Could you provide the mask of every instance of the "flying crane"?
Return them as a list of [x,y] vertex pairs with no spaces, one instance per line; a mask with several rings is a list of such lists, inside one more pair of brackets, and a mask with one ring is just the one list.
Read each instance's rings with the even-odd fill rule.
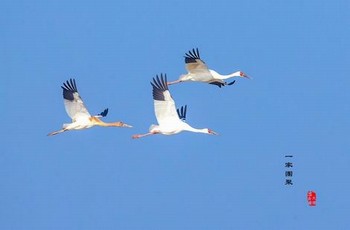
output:
[[66,131],[75,130],[86,129],[94,126],[113,127],[133,127],[129,125],[119,121],[118,122],[106,123],[99,118],[104,117],[108,114],[108,108],[101,113],[97,115],[92,116],[88,111],[83,102],[78,92],[76,84],[75,79],[68,80],[61,87],[63,90],[63,95],[65,108],[67,113],[72,120],[72,123],[67,124],[63,124],[63,129],[49,133],[48,136],[55,135]]
[[193,49],[189,51],[185,55],[186,70],[187,68],[188,73],[180,76],[178,80],[170,82],[168,82],[168,85],[174,84],[182,82],[189,81],[202,82],[211,84],[216,85],[221,88],[223,86],[235,84],[235,80],[229,83],[225,82],[224,80],[235,77],[251,78],[244,73],[245,72],[239,71],[235,72],[231,74],[226,75],[222,75],[213,70],[208,68],[204,61],[200,57],[199,51],[197,47],[197,49]]
[[172,98],[168,88],[166,75],[161,74],[160,77],[156,76],[151,83],[153,90],[154,107],[156,118],[158,122],[158,125],[151,125],[148,133],[144,134],[136,134],[131,137],[135,139],[143,137],[150,135],[157,134],[171,135],[179,133],[183,131],[187,131],[208,134],[217,135],[217,133],[212,130],[207,128],[201,129],[197,129],[192,127],[188,124],[183,121],[186,119],[187,106],[183,107],[180,109],[176,110],[175,102]]

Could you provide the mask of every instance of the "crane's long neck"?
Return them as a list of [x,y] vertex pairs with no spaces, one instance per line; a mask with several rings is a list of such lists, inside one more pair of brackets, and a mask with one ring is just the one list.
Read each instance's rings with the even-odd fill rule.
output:
[[240,75],[240,71],[235,72],[227,75],[222,75],[213,70],[209,70],[212,75],[215,79],[219,79],[223,80],[234,77],[239,77]]
[[94,125],[96,125],[106,127],[119,127],[123,126],[123,123],[121,122],[113,122],[109,123],[103,122],[103,121],[96,117],[91,117],[90,119]]
[[194,128],[187,124],[186,124],[184,128],[184,130],[192,132],[200,133],[204,133],[208,134],[208,129],[204,128],[205,129],[200,129]]

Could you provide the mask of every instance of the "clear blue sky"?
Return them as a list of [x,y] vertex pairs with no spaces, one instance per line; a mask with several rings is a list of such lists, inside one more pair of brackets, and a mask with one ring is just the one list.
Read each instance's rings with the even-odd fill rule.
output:
[[[240,1],[201,0],[189,1],[5,1],[0,2],[0,98],[2,109],[1,116],[0,175],[0,229],[348,229],[350,206],[349,166],[350,162],[349,122],[350,48],[350,1],[260,1],[256,0]],[[130,139],[133,134],[146,132],[155,119],[150,81],[156,74],[167,73],[170,80],[177,79],[180,74],[185,73],[183,54],[194,47],[199,47],[202,57],[211,68],[223,74],[241,70],[252,76],[254,80],[238,79],[235,85],[223,88],[199,83],[185,83],[171,86],[170,90],[178,106],[188,105],[187,123],[199,128],[210,128],[218,132],[220,136],[186,133],[170,136],[153,136],[137,140]],[[135,127],[131,129],[105,128],[97,127],[82,131],[67,132],[53,137],[45,136],[70,121],[64,109],[61,83],[70,78],[75,78],[81,95],[91,113],[96,114],[108,106],[110,110],[106,121],[122,120]],[[286,154],[293,154],[293,186],[284,186]],[[308,207],[306,199],[307,190],[317,191],[317,207]]]

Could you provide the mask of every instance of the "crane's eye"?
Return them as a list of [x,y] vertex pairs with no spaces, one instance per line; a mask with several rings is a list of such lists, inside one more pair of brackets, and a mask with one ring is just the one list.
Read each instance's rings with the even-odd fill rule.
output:
[[240,72],[240,76],[244,76],[244,73],[242,72]]

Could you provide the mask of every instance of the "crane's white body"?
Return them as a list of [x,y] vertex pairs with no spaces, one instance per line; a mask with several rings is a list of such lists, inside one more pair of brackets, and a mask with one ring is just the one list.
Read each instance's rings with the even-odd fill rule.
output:
[[75,120],[75,121],[71,123],[63,124],[63,129],[70,130],[77,130],[90,128],[94,126],[94,125],[91,121],[89,117],[82,117]]
[[205,70],[197,72],[190,72],[187,74],[181,75],[179,79],[179,81],[194,81],[208,83],[215,82],[219,82],[225,84],[225,81],[223,80],[228,79],[234,77],[240,77],[241,75],[241,71],[238,71],[231,74],[226,75],[222,75],[215,71],[210,69],[206,69],[208,70]]
[[176,110],[175,102],[174,102],[168,89],[166,77],[161,75],[160,81],[157,75],[157,77],[152,84],[153,88],[154,108],[155,113],[158,125],[151,125],[149,129],[149,133],[143,134],[139,134],[133,135],[134,139],[154,134],[158,134],[171,135],[179,133],[183,131],[187,131],[200,133],[211,134],[216,134],[215,132],[207,128],[203,129],[197,129],[192,127],[180,119],[180,118]]
[[173,124],[168,123],[161,125],[151,125],[150,130],[149,128],[150,133],[155,133],[153,134],[160,133],[166,135],[171,135],[179,133],[183,131],[187,131],[199,133],[203,133],[207,134],[210,132],[209,129],[206,128],[202,129],[197,129],[192,127],[179,119],[180,120],[175,123],[171,123]]

